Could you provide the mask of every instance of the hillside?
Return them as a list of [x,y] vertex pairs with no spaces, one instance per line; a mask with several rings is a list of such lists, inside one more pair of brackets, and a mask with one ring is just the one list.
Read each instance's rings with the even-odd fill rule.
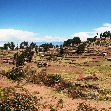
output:
[[[42,51],[44,47],[34,47],[30,49],[30,47],[21,49],[20,48],[12,50],[1,50],[0,53],[0,96],[1,103],[3,107],[0,106],[1,110],[7,107],[12,111],[17,109],[21,111],[22,105],[28,110],[35,111],[105,111],[110,111],[111,109],[111,58],[111,39],[106,37],[105,39],[101,38],[97,38],[94,42],[87,41],[85,47],[84,52],[79,54],[75,53],[75,46],[67,46],[62,47],[64,52],[61,56],[60,53],[61,48],[59,47],[52,48],[48,48],[46,52]],[[30,109],[24,102],[24,98],[30,98],[29,104],[35,109]],[[17,104],[21,104],[21,107],[16,106],[13,98],[17,99]],[[8,106],[4,104],[9,99],[10,103]],[[20,102],[15,95],[19,95],[21,97]],[[32,100],[33,96],[36,98]],[[78,46],[82,44],[81,42]],[[8,92],[6,96],[7,90]],[[14,94],[14,96],[10,95]]]

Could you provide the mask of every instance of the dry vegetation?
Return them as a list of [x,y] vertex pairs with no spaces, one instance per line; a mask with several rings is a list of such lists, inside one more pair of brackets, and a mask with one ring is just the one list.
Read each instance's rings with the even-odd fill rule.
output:
[[[13,55],[17,52],[15,51],[1,51],[0,54],[1,59],[0,60],[0,80],[1,78],[0,85],[0,111],[55,111],[111,111],[111,61],[107,61],[107,57],[99,56],[73,55],[72,56],[66,55],[62,57],[58,57],[57,56],[55,60],[47,60],[48,56],[47,57],[43,56],[43,57],[39,54],[35,54],[32,60],[34,62],[26,63],[23,68],[16,68],[15,65],[10,64],[6,63],[3,63],[2,59],[8,57],[13,57]],[[48,66],[38,67],[37,63],[40,62],[45,62],[46,61]],[[86,77],[85,79],[81,79],[80,76],[82,76]],[[96,79],[92,78],[94,75],[97,77]],[[109,52],[111,52],[110,49]],[[95,49],[97,48],[96,46]]]

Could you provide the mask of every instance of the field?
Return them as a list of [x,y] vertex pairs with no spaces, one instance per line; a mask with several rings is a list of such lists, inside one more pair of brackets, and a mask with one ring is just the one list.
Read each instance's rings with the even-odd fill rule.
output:
[[[35,55],[35,56],[32,61],[36,61],[36,62],[27,63],[24,67],[23,69],[30,73],[30,71],[33,71],[34,73],[35,74],[31,73],[33,75],[29,75],[24,79],[22,79],[19,83],[9,79],[8,80],[4,73],[12,69],[15,65],[12,65],[7,63],[3,63],[1,57],[0,64],[0,79],[1,79],[0,83],[0,87],[2,88],[13,87],[17,93],[20,93],[29,94],[37,97],[37,102],[35,106],[38,110],[39,111],[110,111],[111,109],[111,62],[104,58],[105,57],[92,56],[88,57],[84,56],[78,56],[78,58],[72,60],[70,56],[69,58],[64,56],[61,60],[53,61],[48,61],[46,59],[45,57],[40,57],[39,55]],[[59,75],[62,79],[61,81],[56,83],[57,84],[50,85],[43,81],[45,79],[42,75],[43,79],[39,81],[39,73],[41,73],[42,72],[47,74],[43,76],[49,77],[49,75]],[[38,61],[45,61],[43,60],[47,61],[47,64],[49,65],[45,67],[37,67],[37,60]],[[97,80],[89,79],[81,79],[80,76],[84,76],[87,77],[92,76],[96,74]],[[5,56],[3,57],[11,56],[16,52],[9,52],[9,54],[5,54]],[[70,89],[70,86],[67,87],[63,85],[61,86],[62,83],[64,83],[67,85],[72,85],[73,89]],[[80,95],[78,97],[78,94],[77,96],[78,90]],[[63,89],[59,89],[63,87],[65,88]],[[73,93],[76,93],[75,97]],[[71,91],[76,91],[72,93]],[[0,54],[3,55],[3,53]],[[73,55],[72,58],[74,58]]]

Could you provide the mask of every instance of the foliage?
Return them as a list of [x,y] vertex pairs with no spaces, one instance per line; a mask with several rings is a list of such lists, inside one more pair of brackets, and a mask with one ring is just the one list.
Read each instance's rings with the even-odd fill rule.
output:
[[30,48],[31,47],[27,47],[25,51],[23,51],[21,55],[24,57],[22,58],[27,58],[29,61],[30,63],[34,54],[33,50],[32,52]]
[[17,59],[18,55],[18,53],[14,53],[13,57],[15,61]]
[[32,49],[36,47],[36,43],[32,42],[30,44],[30,48]]
[[44,48],[44,52],[47,52],[49,48],[53,48],[55,46],[51,44],[53,43],[48,44],[50,43],[46,43],[39,46]]
[[105,31],[105,32],[100,34],[100,38],[104,37],[107,38],[105,37],[110,37],[111,39],[111,35],[110,31]]
[[9,44],[7,43],[5,43],[3,47],[4,50],[8,50]]
[[[67,94],[69,95],[67,96],[74,98],[72,99],[76,98],[91,99],[104,101],[106,100],[110,101],[111,99],[111,97],[108,97],[107,94],[111,95],[110,94],[110,91],[102,90],[100,90],[100,88],[92,84],[82,84],[78,83],[80,84],[76,83],[78,84],[75,83],[75,84],[69,81],[65,80],[62,79],[60,75],[56,74],[51,74],[49,75],[45,72],[47,71],[42,71],[38,74],[34,74],[31,76],[30,76],[29,80],[30,78],[30,82],[33,82],[35,84],[41,84],[41,83],[45,85],[46,86],[50,87],[54,87],[56,91],[61,92],[61,91]],[[102,93],[105,92],[107,93]]]
[[61,80],[61,76],[56,74],[57,75],[49,75],[47,76],[47,80],[45,82],[46,85],[51,86],[52,86],[60,82]]
[[16,61],[16,67],[24,65],[24,60],[25,62],[24,57],[22,54],[20,55],[17,54],[16,57],[13,57],[17,59],[15,59]]
[[36,74],[36,69],[32,69],[32,68],[27,66],[27,67],[24,68],[25,76],[25,80],[26,78],[27,82],[31,82],[35,83],[36,80],[36,83],[38,78]]
[[81,42],[80,38],[78,37],[74,37],[73,39],[73,43],[71,44],[80,44]]
[[67,41],[64,41],[63,46],[65,47],[66,46],[70,46],[71,42],[72,44],[72,39],[68,39]]
[[16,81],[17,80],[19,80],[25,77],[25,74],[23,70],[19,68],[12,68],[12,70],[6,73],[6,75],[8,78]]
[[72,46],[70,45],[74,46],[76,44],[77,45],[81,43],[81,41],[79,37],[74,37],[73,39],[69,39],[66,41],[64,41],[63,46]]
[[84,43],[83,43],[79,45],[77,49],[77,54],[80,54],[84,52],[86,44]]
[[96,36],[93,38],[87,38],[87,41],[91,42],[95,42],[96,40]]
[[20,48],[23,49],[26,47],[28,47],[28,42],[25,41],[20,44]]
[[64,54],[64,49],[62,48],[60,48],[59,54],[62,55]]
[[21,54],[18,54],[18,52],[14,54],[14,59],[16,60],[16,64],[17,68],[19,66],[25,65],[24,64],[26,58],[28,62],[31,62],[32,58],[34,54],[34,51],[31,51],[31,48],[27,47]]
[[36,74],[30,75],[30,78],[28,80],[33,83],[36,84],[45,83],[45,82],[47,79],[46,80],[47,76],[46,72],[42,70],[40,73]]
[[12,41],[10,44],[9,42],[9,48],[12,50],[14,50],[15,45]]
[[46,72],[44,71],[39,72],[41,73],[35,74],[34,75],[30,77],[30,81],[34,83],[35,84],[43,83],[44,85],[49,86],[54,86],[56,84],[60,83],[61,81],[62,80],[60,75],[56,74],[50,75],[46,74]]
[[59,85],[59,89],[63,90],[66,89],[72,89],[73,88],[73,84],[72,83],[68,81],[62,80]]
[[35,52],[38,53],[38,46],[36,44],[35,48]]
[[5,43],[3,47],[3,49],[8,50],[9,47],[11,50],[14,50],[15,46],[16,45],[12,42],[8,43],[10,42],[6,43]]
[[34,106],[36,102],[36,98],[30,95],[31,96],[24,94],[16,93],[14,89],[15,88],[8,87],[10,88],[0,88],[0,111],[26,111],[24,110],[30,111],[28,110],[33,111],[38,111],[38,109]]

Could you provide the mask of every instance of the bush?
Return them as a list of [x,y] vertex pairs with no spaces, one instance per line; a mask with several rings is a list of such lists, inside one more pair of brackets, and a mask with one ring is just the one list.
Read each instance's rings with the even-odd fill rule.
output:
[[30,79],[30,81],[34,83],[34,84],[38,84],[42,83],[47,86],[53,86],[58,83],[61,82],[61,76],[56,74],[55,76],[54,74],[52,75],[45,74],[47,73],[45,71],[41,71],[39,74],[33,75]]
[[25,73],[22,69],[18,68],[12,68],[12,70],[6,73],[7,78],[9,79],[16,80],[14,81],[19,80],[25,77]]
[[57,75],[48,75],[47,77],[47,81],[46,79],[45,84],[49,86],[53,86],[61,81],[61,76],[56,74]]
[[74,89],[74,87],[72,83],[68,81],[62,80],[61,81],[56,88],[58,92],[59,91],[67,90],[67,92],[72,89]]
[[29,111],[38,111],[38,109],[34,106],[36,102],[36,98],[35,97],[24,94],[16,93],[14,89],[12,88],[0,88],[0,111],[26,111],[24,110]]
[[46,80],[47,76],[45,73],[40,73],[38,74],[32,75],[29,79],[31,80],[29,81],[35,84],[45,83],[47,79]]

